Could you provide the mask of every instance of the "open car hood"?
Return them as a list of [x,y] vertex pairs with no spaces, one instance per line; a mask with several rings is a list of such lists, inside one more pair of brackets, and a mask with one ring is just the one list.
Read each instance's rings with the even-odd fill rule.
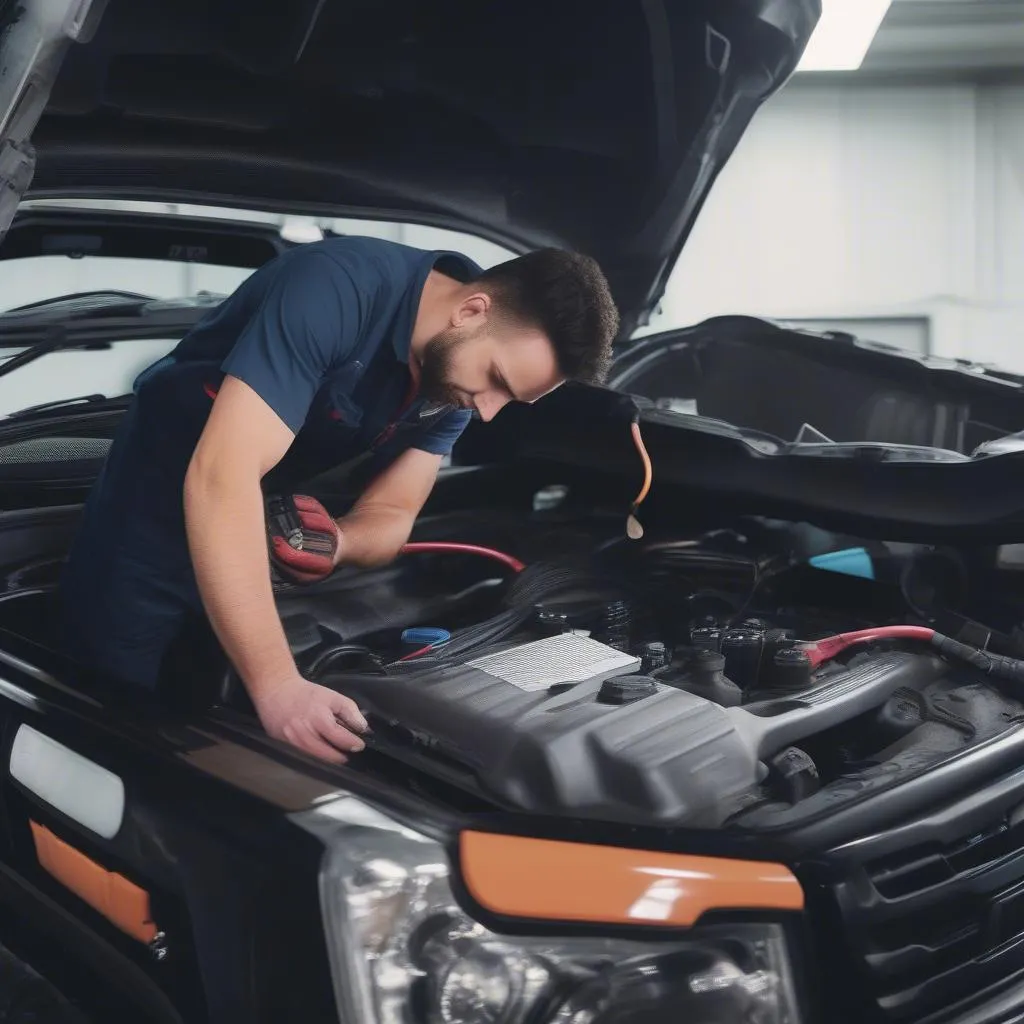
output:
[[518,249],[553,243],[588,252],[606,269],[628,333],[651,311],[710,187],[756,111],[791,75],[820,14],[820,0],[627,0],[614,4],[550,4],[540,0],[339,2],[257,3],[108,0],[27,0],[2,7],[0,30],[0,230],[7,229],[20,196],[100,195],[419,221],[473,230]]

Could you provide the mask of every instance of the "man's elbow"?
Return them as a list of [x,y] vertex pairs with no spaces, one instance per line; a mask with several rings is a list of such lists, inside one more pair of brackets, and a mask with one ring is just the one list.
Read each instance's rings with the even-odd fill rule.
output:
[[197,453],[192,456],[185,474],[183,491],[186,508],[212,499],[217,489],[218,478],[223,475],[217,472],[216,467],[212,460],[205,459]]
[[[404,532],[400,538],[393,536],[375,538],[374,542],[358,550],[348,562],[359,569],[371,569],[378,568],[388,565],[399,557],[408,537],[408,532]],[[344,548],[344,533],[342,539],[342,558],[345,559]]]
[[[341,557],[344,562],[358,568],[367,569],[376,568],[390,564],[400,555],[411,534],[416,517],[413,513],[401,508],[376,506],[362,508],[341,520],[339,524],[341,535]],[[346,545],[346,532],[350,539],[350,545]]]
[[349,565],[356,569],[367,570],[385,567],[395,560],[401,552],[401,545],[393,548],[378,548],[362,551],[347,558],[344,551],[341,556],[343,564]]
[[259,488],[259,473],[247,473],[243,467],[233,465],[227,460],[197,451],[192,457],[187,468],[184,480],[183,495],[186,509],[206,508],[212,503],[222,501],[247,490],[250,486]]

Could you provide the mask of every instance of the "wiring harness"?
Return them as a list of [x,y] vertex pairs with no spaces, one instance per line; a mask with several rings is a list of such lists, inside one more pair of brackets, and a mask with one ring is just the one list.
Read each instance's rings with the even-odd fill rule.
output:
[[927,627],[908,625],[889,625],[839,634],[813,641],[802,642],[798,646],[809,655],[811,668],[816,668],[853,646],[874,641],[893,639],[915,640],[929,644],[946,657],[964,662],[973,668],[993,678],[1024,685],[1024,660],[991,653],[953,639]]
[[452,542],[411,542],[404,545],[401,550],[403,554],[428,553],[458,553],[476,555],[490,559],[500,563],[518,573],[525,569],[525,564],[512,556],[496,549],[477,545]]
[[534,607],[538,602],[554,593],[598,582],[591,574],[575,566],[539,563],[523,568],[513,580],[504,598],[505,609],[484,622],[452,632],[449,639],[443,643],[424,646],[400,658],[399,662],[428,658],[439,661],[450,660],[476,649],[500,641],[514,633],[534,614]]

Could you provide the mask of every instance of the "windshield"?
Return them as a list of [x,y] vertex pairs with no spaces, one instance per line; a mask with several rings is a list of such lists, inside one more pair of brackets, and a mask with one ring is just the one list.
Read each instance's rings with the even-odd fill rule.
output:
[[[67,295],[99,292],[122,293],[165,299],[209,293],[228,294],[251,273],[251,269],[191,261],[129,258],[92,255],[86,250],[70,255],[39,255],[6,259],[0,266],[0,313],[50,301]],[[24,202],[18,211],[38,211],[76,209],[87,211],[110,210],[190,216],[233,216],[235,212],[214,211],[163,204],[47,200]],[[260,215],[246,213],[243,220],[260,222]]]
[[[35,256],[4,260],[0,277],[0,312],[76,293],[105,291],[137,294],[161,299],[231,293],[252,272],[252,268],[205,263],[198,255],[187,259],[137,259],[96,256],[86,252],[73,255]],[[367,235],[390,239],[425,248],[456,248],[486,268],[515,254],[491,241],[460,232],[392,221],[297,217],[256,211],[194,205],[76,199],[27,201],[18,208],[23,212],[55,210],[108,211],[162,215],[187,220],[209,218],[270,227],[287,243],[304,243],[324,237],[324,232]]]
[[[74,316],[147,300],[185,301],[203,306],[214,304],[237,288],[254,269],[175,259],[134,259],[79,254],[12,257],[0,262],[0,359],[9,359],[24,351],[24,345],[4,346],[4,334],[39,318]],[[461,251],[486,269],[516,254],[488,240],[459,232],[397,222],[332,218],[298,218],[261,212],[172,204],[76,200],[25,201],[19,209],[27,211],[67,210],[133,212],[188,218],[216,218],[272,227],[286,243],[301,244],[321,238],[325,231],[387,238],[424,248],[448,248]],[[0,379],[0,416],[31,406],[97,394],[114,397],[128,393],[137,374],[172,349],[180,337],[172,331],[164,338],[143,337],[118,341],[105,348],[56,352],[29,362]]]

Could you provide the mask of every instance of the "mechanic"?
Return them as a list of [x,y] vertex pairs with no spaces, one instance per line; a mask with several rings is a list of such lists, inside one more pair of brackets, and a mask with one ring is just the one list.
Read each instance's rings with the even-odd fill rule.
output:
[[[592,259],[558,249],[542,249],[484,271],[460,253],[419,249],[373,238],[339,237],[300,246],[267,262],[185,336],[173,351],[141,374],[100,476],[86,504],[61,585],[66,652],[81,665],[123,684],[149,688],[183,684],[172,653],[198,621],[218,654],[233,663],[268,734],[334,763],[363,748],[366,723],[351,699],[300,676],[275,608],[270,567],[295,581],[322,579],[340,565],[367,567],[387,563],[398,555],[435,481],[441,463],[473,414],[488,421],[509,401],[533,402],[567,379],[603,381],[619,319],[604,276]],[[317,502],[298,499],[295,506],[306,540],[299,551],[267,527],[264,492],[289,495],[321,471],[363,461],[369,482],[347,514],[334,521]]]

